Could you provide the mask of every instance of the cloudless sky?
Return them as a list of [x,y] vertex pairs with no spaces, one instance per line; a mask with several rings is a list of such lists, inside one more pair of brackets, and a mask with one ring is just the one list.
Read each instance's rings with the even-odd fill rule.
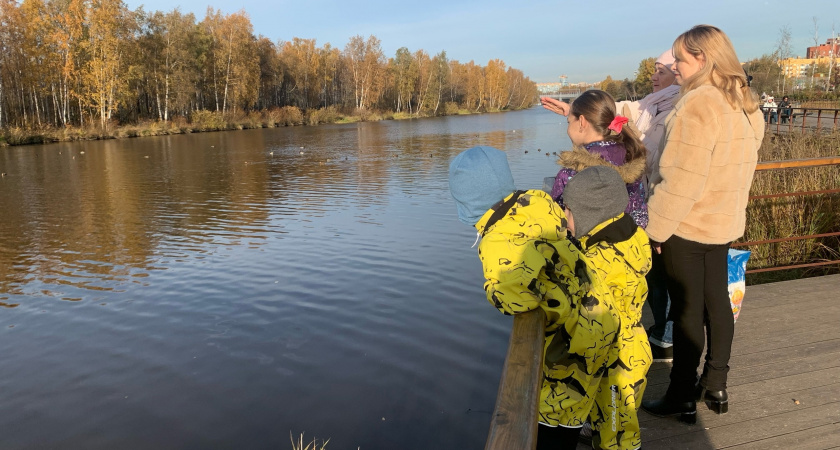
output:
[[598,82],[608,75],[620,79],[631,77],[642,59],[658,55],[670,46],[678,35],[695,24],[707,23],[717,26],[729,35],[742,62],[772,52],[780,36],[780,29],[786,26],[790,28],[792,54],[804,57],[806,47],[814,45],[814,16],[817,20],[819,44],[831,37],[833,27],[840,37],[840,2],[836,0],[768,0],[618,1],[580,0],[572,1],[428,0],[422,1],[348,0],[240,0],[235,2],[216,0],[126,0],[130,10],[142,5],[146,11],[170,11],[177,7],[184,13],[193,12],[197,21],[202,20],[209,5],[227,14],[244,9],[250,17],[255,33],[277,42],[295,38],[316,39],[319,47],[327,43],[342,50],[350,37],[374,35],[381,40],[385,55],[392,58],[399,47],[406,47],[412,52],[422,49],[433,55],[444,49],[450,59],[486,65],[490,59],[500,58],[509,66],[520,69],[535,82],[555,82],[561,74],[567,75],[569,82]]

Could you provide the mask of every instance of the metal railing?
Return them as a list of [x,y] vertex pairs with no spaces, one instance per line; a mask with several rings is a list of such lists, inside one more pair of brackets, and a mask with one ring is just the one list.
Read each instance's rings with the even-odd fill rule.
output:
[[[766,171],[826,166],[833,165],[840,165],[840,156],[833,157],[813,158],[806,159],[765,162],[757,164],[756,172]],[[730,247],[743,247],[759,245],[775,244],[784,242],[840,236],[840,232],[823,233],[753,241],[735,242]],[[840,193],[840,189],[828,189],[824,190],[793,192],[750,196],[750,201],[774,198],[784,198],[814,195],[828,195]],[[840,264],[840,260],[823,261],[763,268],[757,269],[747,269],[746,274],[824,266],[835,264]]]
[[[538,421],[538,405],[542,379],[542,359],[544,342],[545,316],[541,309],[532,311],[514,316],[510,340],[485,450],[534,449],[536,444]],[[833,165],[840,165],[840,156],[832,157],[758,163],[755,171],[761,171]],[[767,244],[792,240],[840,236],[840,232],[801,236],[736,243],[733,247]],[[834,194],[840,193],[840,189],[750,196],[750,200],[794,196]],[[746,273],[752,273],[827,265],[840,263],[840,260],[751,270]]]
[[801,131],[821,129],[829,129],[836,130],[840,125],[840,109],[836,108],[806,107],[781,107],[771,108],[761,107],[768,130],[775,132],[789,132],[797,130]]

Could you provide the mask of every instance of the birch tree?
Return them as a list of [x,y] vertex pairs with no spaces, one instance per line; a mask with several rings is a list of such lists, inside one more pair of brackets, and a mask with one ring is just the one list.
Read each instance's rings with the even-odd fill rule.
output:
[[379,39],[372,35],[365,41],[362,36],[358,35],[351,38],[345,48],[344,54],[348,62],[348,68],[352,80],[355,104],[356,109],[367,109],[371,102],[376,100],[381,86],[384,67],[384,55],[381,49],[381,44]]
[[101,125],[104,129],[118,107],[128,82],[123,76],[124,72],[122,51],[134,26],[129,12],[121,0],[91,0],[88,7],[88,36],[87,49],[91,58],[83,76],[87,93],[86,100],[97,111]]

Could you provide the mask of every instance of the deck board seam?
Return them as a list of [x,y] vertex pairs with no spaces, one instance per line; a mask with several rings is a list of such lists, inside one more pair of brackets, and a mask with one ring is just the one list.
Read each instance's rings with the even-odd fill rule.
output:
[[[829,427],[835,425],[840,424],[840,421],[820,425],[816,427],[806,428],[777,435],[765,437],[747,442],[737,444],[729,445],[722,447],[715,447],[720,450],[730,448],[734,448],[750,444],[759,443],[766,440],[775,439],[785,436],[798,433],[809,430],[815,428]],[[829,447],[832,448],[840,448],[840,447]]]
[[[672,439],[676,437],[686,436],[697,433],[704,433],[714,429],[733,425],[733,423],[724,423],[717,425],[708,426],[701,422],[696,425],[686,425],[686,427],[696,427],[697,429],[688,431],[683,433],[677,433],[650,440],[644,440],[645,442],[650,443],[667,439]],[[755,417],[738,422],[742,424],[757,420],[764,420],[776,416],[793,413],[795,411],[787,411],[773,414],[767,416]],[[804,427],[788,433],[784,433],[777,435],[768,436],[764,439],[777,438],[786,434],[838,423],[839,422],[831,422],[821,424],[817,426]],[[801,409],[804,410],[827,407],[825,406],[835,404],[840,405],[840,401],[835,402],[831,402]],[[732,444],[725,447],[714,447],[721,449],[751,443],[757,441],[746,441],[735,444]],[[802,410],[796,410],[797,413]]]

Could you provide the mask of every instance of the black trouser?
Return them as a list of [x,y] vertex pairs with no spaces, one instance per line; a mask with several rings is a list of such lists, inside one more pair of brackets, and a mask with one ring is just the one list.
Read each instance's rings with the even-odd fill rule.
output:
[[673,236],[661,245],[668,276],[668,287],[671,298],[670,318],[674,321],[673,367],[670,375],[671,381],[667,395],[677,401],[688,401],[693,399],[698,367],[704,344],[709,343],[700,384],[710,390],[725,390],[734,331],[734,321],[728,294],[727,256],[729,244],[702,244]]
[[539,424],[536,450],[572,450],[576,449],[581,428],[568,428],[560,426],[554,427]]
[[668,279],[664,261],[662,255],[652,251],[652,262],[650,271],[647,273],[646,278],[648,286],[648,293],[647,302],[651,310],[654,321],[654,323],[647,331],[650,338],[653,338],[652,344],[655,343],[661,347],[667,347],[671,346],[672,336],[666,336],[668,318],[669,298],[667,284]]

